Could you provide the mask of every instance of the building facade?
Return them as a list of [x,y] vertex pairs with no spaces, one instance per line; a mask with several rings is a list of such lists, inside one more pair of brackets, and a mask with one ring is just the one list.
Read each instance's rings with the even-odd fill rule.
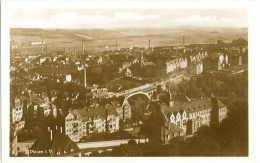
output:
[[93,108],[77,109],[71,110],[65,119],[65,134],[69,136],[71,140],[75,142],[79,142],[82,138],[82,137],[87,136],[94,133],[100,133],[104,132],[111,133],[115,132],[119,130],[119,117],[117,113],[115,108],[111,105],[108,105],[107,108],[100,106]]
[[166,62],[166,74],[168,74],[175,71],[177,68],[183,69],[187,67],[188,65],[187,58],[179,58]]
[[[227,117],[227,113],[228,111],[226,106],[220,101],[216,99],[217,101],[217,106],[214,105],[213,98],[202,98],[204,99],[195,100],[182,103],[183,102],[175,102],[175,104],[171,107],[165,104],[161,105],[161,108],[164,113],[168,116],[170,122],[176,126],[182,129],[184,135],[191,135],[195,133],[198,129],[200,126],[205,125],[210,126],[212,121],[216,121],[216,123],[220,123]],[[217,110],[217,112],[212,115],[212,109]],[[215,118],[216,116],[216,120],[212,120],[213,115]]]

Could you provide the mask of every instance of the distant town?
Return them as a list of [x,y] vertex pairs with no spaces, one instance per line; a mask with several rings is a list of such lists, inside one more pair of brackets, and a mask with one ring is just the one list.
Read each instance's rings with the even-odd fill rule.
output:
[[[43,40],[32,40],[19,45],[15,40],[10,40],[10,156],[17,157],[77,157],[100,156],[248,156],[248,41],[242,37],[238,37],[230,42],[219,40],[214,43],[185,43],[189,36],[183,35],[179,45],[169,46],[152,46],[153,40],[147,40],[147,47],[140,47],[136,44],[128,48],[120,48],[120,42],[116,41],[113,47],[104,46],[102,51],[94,51],[87,48],[88,41],[80,42],[81,48],[66,47],[52,48]],[[32,48],[37,50],[31,51]]]

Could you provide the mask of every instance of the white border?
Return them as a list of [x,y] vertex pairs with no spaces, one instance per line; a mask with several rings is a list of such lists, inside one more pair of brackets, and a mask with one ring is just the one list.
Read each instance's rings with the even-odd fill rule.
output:
[[[133,162],[133,161],[138,162],[144,161],[151,162],[216,162],[254,162],[259,161],[259,156],[256,156],[257,152],[259,154],[259,110],[259,105],[255,105],[255,100],[260,98],[259,96],[255,97],[256,90],[255,83],[260,83],[259,81],[255,82],[256,77],[255,64],[259,69],[259,64],[256,64],[259,58],[259,47],[257,50],[255,45],[259,45],[259,39],[256,38],[255,34],[259,34],[259,0],[239,1],[191,1],[185,0],[187,1],[54,1],[36,1],[38,2],[30,1],[2,1],[1,6],[1,86],[1,104],[2,112],[1,116],[2,122],[2,152],[3,162],[39,162],[59,161],[66,162],[102,162],[111,163],[116,161]],[[9,10],[16,8],[33,8],[37,9],[52,8],[56,9],[61,8],[77,9],[96,8],[140,8],[248,8],[248,21],[249,26],[248,30],[249,46],[249,119],[249,157],[156,157],[120,158],[73,158],[69,157],[63,158],[9,158],[9,101],[10,89],[9,82],[9,43],[10,38],[9,33],[10,17]],[[258,28],[254,27],[257,21]],[[254,6],[256,2],[258,6]],[[254,13],[258,11],[258,14]]]

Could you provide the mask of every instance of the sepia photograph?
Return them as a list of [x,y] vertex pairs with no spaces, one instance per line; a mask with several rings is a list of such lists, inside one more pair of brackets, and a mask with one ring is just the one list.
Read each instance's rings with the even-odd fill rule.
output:
[[[246,158],[256,154],[250,150],[250,140],[255,141],[249,137],[255,123],[255,109],[249,89],[250,81],[249,75],[254,61],[250,60],[253,55],[249,48],[252,38],[249,34],[252,27],[250,16],[250,3],[242,2],[249,5],[242,7],[229,7],[236,3],[233,2],[226,7],[190,7],[174,7],[174,1],[167,7],[144,7],[150,1],[144,1],[139,7],[137,2],[129,2],[117,7],[113,7],[113,1],[102,4],[98,2],[94,5],[90,1],[79,7],[64,5],[57,7],[61,2],[57,2],[56,7],[48,7],[48,2],[42,6],[34,2],[31,7],[24,1],[21,6],[10,3],[8,11],[8,37],[5,41],[7,46],[7,59],[2,57],[1,62],[8,62],[5,72],[9,78],[5,79],[9,90],[1,100],[7,103],[2,114],[6,123],[2,133],[9,135],[3,141],[8,142],[9,148],[5,148],[5,152],[12,158],[39,157],[43,158],[64,157],[163,157],[171,158],[186,157],[238,157]],[[107,4],[110,7],[95,7]],[[249,122],[249,114],[252,115]]]

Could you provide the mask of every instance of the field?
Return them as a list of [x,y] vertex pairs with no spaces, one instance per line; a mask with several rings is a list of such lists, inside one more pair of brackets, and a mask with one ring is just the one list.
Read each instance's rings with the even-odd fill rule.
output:
[[182,44],[182,40],[183,36],[185,37],[184,44],[197,43],[216,43],[216,41],[220,39],[227,42],[230,42],[234,39],[241,37],[247,39],[248,32],[247,28],[206,28],[184,27],[171,27],[167,28],[144,28],[122,29],[109,29],[111,30],[95,29],[67,30],[61,29],[52,30],[48,29],[30,29],[12,28],[10,33],[11,39],[15,41],[20,47],[24,55],[29,51],[26,49],[30,49],[30,52],[42,52],[44,49],[40,46],[31,47],[22,45],[31,41],[44,41],[47,45],[49,50],[63,50],[65,46],[66,49],[72,51],[76,48],[76,51],[81,50],[82,42],[84,40],[84,45],[86,50],[93,51],[99,51],[115,49],[117,44],[118,48],[130,48],[134,46],[139,47],[148,47],[148,40],[151,40],[151,46],[169,46]]

